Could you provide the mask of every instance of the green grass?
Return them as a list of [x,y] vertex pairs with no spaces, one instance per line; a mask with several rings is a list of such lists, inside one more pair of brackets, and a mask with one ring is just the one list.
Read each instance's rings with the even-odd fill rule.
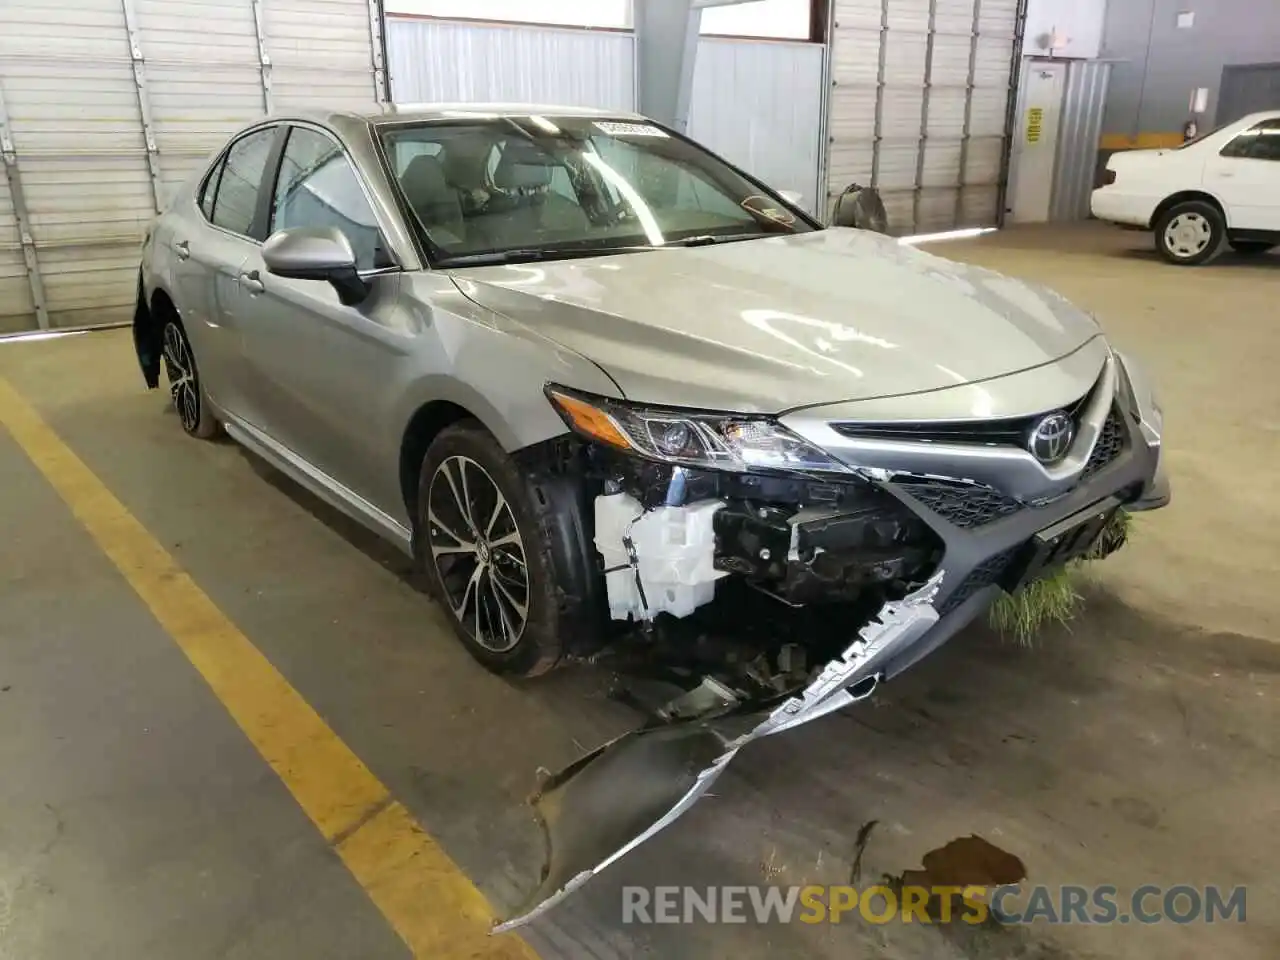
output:
[[1002,634],[1011,635],[1021,643],[1029,645],[1041,628],[1050,623],[1066,624],[1078,613],[1083,599],[1076,589],[1077,582],[1086,566],[1106,554],[1105,545],[1117,541],[1123,543],[1129,537],[1132,516],[1123,510],[1116,513],[1111,526],[1099,541],[1100,547],[1093,555],[1070,565],[1051,576],[1028,584],[1012,594],[1001,594],[989,611],[989,621],[992,627]]

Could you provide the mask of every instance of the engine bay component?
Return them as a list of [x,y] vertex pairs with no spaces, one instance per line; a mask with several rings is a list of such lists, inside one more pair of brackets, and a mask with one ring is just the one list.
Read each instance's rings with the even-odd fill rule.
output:
[[701,501],[685,506],[662,506],[649,510],[626,492],[599,496],[595,501],[595,545],[603,561],[610,617],[615,620],[635,619],[649,621],[662,612],[683,618],[715,597],[715,581],[727,575],[727,571],[716,569],[714,562],[715,545],[714,516],[725,505],[717,500]]
[[[623,491],[640,507],[650,511],[687,501],[722,503],[713,516],[715,570],[743,578],[752,587],[792,607],[810,603],[843,603],[874,599],[873,609],[890,596],[902,596],[925,580],[941,559],[942,545],[935,532],[898,498],[855,476],[777,475],[766,473],[734,473],[667,465],[590,445],[589,466],[608,491]],[[621,608],[638,608],[638,601],[619,593]],[[604,566],[609,571],[626,561],[609,559]],[[618,537],[610,537],[615,549],[611,557],[617,557]],[[622,578],[612,577],[620,591]]]
[[717,545],[716,566],[743,575],[789,604],[855,600],[869,589],[903,588],[934,560],[938,549],[924,524],[892,502],[868,502],[860,506],[817,506],[794,509],[773,504],[733,501],[714,517]]

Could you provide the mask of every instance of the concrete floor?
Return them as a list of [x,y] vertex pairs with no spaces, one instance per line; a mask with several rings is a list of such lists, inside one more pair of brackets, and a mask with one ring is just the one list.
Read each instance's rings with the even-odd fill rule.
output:
[[[544,957],[659,957],[1108,958],[1275,957],[1280,946],[1279,832],[1280,602],[1273,587],[1280,564],[1280,506],[1268,492],[1278,461],[1280,256],[1184,271],[1154,261],[1147,238],[1085,226],[1064,230],[1022,230],[932,250],[1047,283],[1097,313],[1119,345],[1141,355],[1163,392],[1175,505],[1140,521],[1131,547],[1104,564],[1083,617],[1025,649],[975,627],[860,707],[752,747],[692,813],[536,924],[528,939]],[[408,952],[180,653],[13,442],[0,430],[0,958],[403,958]],[[398,557],[234,446],[188,441],[158,395],[141,391],[127,331],[0,347],[0,376],[6,377],[433,835],[499,908],[514,906],[533,885],[542,858],[539,834],[522,805],[538,766],[557,768],[635,721],[604,695],[604,678],[580,669],[515,686],[483,674],[456,645]],[[862,860],[863,880],[919,867],[923,853],[975,832],[1024,860],[1031,883],[1248,885],[1247,924],[945,929],[912,925],[622,927],[622,884],[847,883],[859,827],[878,819]]]

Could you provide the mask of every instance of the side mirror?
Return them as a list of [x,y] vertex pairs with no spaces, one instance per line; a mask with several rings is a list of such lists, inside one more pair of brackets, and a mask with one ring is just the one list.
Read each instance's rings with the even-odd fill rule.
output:
[[803,195],[797,191],[789,190],[782,190],[777,192],[786,201],[794,206],[799,206],[803,199]]
[[265,241],[262,250],[263,259],[269,273],[283,278],[329,282],[337,292],[340,302],[347,306],[355,306],[368,296],[369,286],[358,274],[355,254],[348,238],[336,227],[308,228],[288,228],[277,232]]

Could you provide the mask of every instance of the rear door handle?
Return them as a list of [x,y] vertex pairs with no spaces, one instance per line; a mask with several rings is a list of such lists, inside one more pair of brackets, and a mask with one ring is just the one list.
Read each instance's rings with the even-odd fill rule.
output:
[[251,295],[256,295],[264,292],[265,287],[262,281],[258,270],[253,270],[239,275],[240,282],[245,289],[249,291]]
[[190,251],[189,242],[185,241],[180,241],[175,244],[174,248],[177,258],[181,261],[187,260],[190,256]]

